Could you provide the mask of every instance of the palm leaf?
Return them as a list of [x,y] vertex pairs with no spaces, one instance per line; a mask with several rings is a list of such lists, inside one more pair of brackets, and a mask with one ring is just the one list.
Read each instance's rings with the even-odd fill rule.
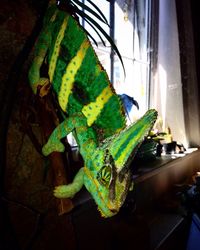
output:
[[[106,46],[105,42],[104,41],[96,28],[88,19],[84,17],[85,12],[81,11],[77,6],[72,3],[71,2],[71,6],[74,12],[79,13],[79,14],[92,28],[97,34],[99,37],[103,45]],[[95,44],[98,48],[98,43],[96,41],[89,32],[87,30],[87,34],[90,34],[90,38],[91,36],[93,40],[95,40]],[[86,30],[85,28],[84,30]]]
[[77,0],[73,0],[73,2],[74,2],[85,10],[89,12],[89,13],[93,15],[99,20],[109,26],[109,25],[105,17],[103,19],[102,16],[98,14],[93,10],[89,7],[83,3]]
[[[92,27],[99,37],[103,45],[106,47],[106,45],[103,39],[98,31],[93,24],[86,19],[83,19]],[[96,44],[97,46],[98,48],[98,43]],[[89,32],[88,31],[88,33],[89,33]],[[91,36],[91,35],[90,34],[90,36]]]
[[108,26],[109,26],[108,22],[106,18],[102,12],[98,7],[98,6],[95,5],[91,0],[87,0],[99,13],[103,19],[104,19]]
[[124,76],[125,74],[125,69],[123,61],[120,53],[113,40],[105,31],[97,22],[84,12],[79,9],[76,5],[73,5],[75,12],[83,18],[83,19],[88,21],[94,26],[101,32],[108,41],[110,44],[112,48],[116,53],[119,58],[122,65],[124,72]]
[[91,38],[91,39],[98,48],[98,44],[91,34],[82,26],[82,29],[86,32],[87,36]]

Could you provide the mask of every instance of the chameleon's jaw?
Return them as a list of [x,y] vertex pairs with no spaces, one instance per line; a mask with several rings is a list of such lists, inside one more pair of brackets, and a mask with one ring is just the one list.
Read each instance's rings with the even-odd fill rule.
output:
[[109,201],[107,205],[106,202],[104,208],[100,207],[102,206],[98,206],[98,210],[99,210],[102,216],[103,217],[108,218],[113,216],[117,214],[124,203],[128,192],[128,190],[124,190],[122,194],[118,195],[114,201]]
[[127,194],[129,190],[131,179],[131,173],[130,171],[124,175],[124,176],[123,180],[120,180],[119,176],[116,177],[115,186],[115,194],[114,198],[112,198],[111,193],[112,189],[110,188],[106,188],[99,184],[97,180],[94,177],[92,172],[85,168],[85,174],[86,174],[84,183],[88,191],[90,192],[94,199],[97,205],[97,207],[102,217],[107,218],[111,217],[117,214],[118,213],[126,198]]

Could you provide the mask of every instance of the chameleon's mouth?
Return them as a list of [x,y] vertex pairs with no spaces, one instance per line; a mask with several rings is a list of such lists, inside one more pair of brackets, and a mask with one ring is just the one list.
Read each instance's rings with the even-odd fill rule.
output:
[[115,214],[119,211],[116,209],[110,209],[110,211],[114,214]]

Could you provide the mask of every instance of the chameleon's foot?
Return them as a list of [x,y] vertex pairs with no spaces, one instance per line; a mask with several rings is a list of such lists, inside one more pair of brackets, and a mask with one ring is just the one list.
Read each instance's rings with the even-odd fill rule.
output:
[[46,96],[49,92],[51,85],[48,78],[41,78],[39,83],[37,89],[38,92],[40,97],[42,97]]
[[55,143],[50,142],[52,143],[46,142],[48,143],[44,145],[42,149],[42,152],[44,156],[48,156],[50,154],[55,151],[56,152],[64,152],[65,148],[63,144],[59,141]]
[[80,168],[73,181],[73,182],[67,185],[62,185],[55,187],[54,192],[54,196],[58,198],[71,198],[78,192],[79,192],[82,187],[84,183],[84,168]]
[[54,192],[54,196],[57,198],[68,198],[73,197],[73,193],[72,195],[71,190],[68,189],[68,185],[62,185],[55,187]]
[[48,94],[49,90],[51,85],[48,78],[40,78],[38,82],[35,82],[35,83],[31,85],[32,91],[33,89],[34,94],[37,94],[41,96],[39,97],[42,97]]

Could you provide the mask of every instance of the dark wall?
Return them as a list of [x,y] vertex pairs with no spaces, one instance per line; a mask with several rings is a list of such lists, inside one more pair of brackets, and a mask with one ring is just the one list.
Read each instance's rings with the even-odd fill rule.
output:
[[191,8],[192,18],[192,22],[194,33],[194,39],[195,55],[196,65],[196,69],[198,80],[198,90],[200,94],[200,92],[200,57],[200,17],[199,12],[200,14],[200,8],[198,2],[198,1],[193,0],[189,0],[191,1]]

